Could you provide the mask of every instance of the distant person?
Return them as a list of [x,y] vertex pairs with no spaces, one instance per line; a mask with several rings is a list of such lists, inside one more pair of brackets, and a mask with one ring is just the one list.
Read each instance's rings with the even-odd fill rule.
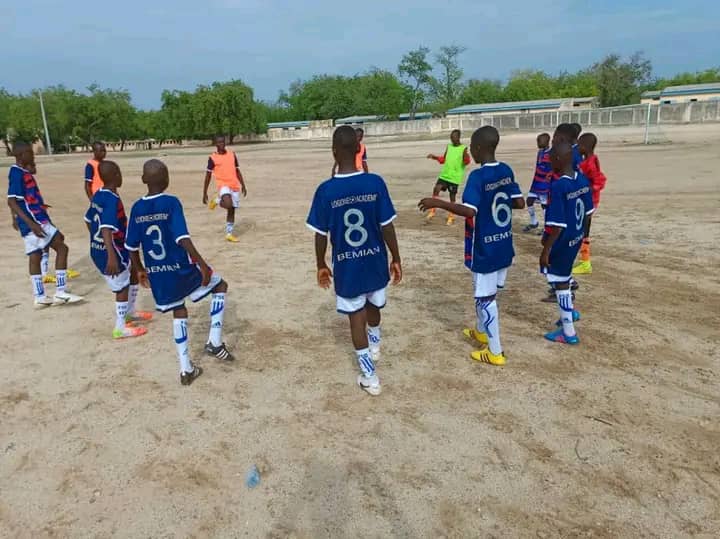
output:
[[[594,210],[596,211],[600,203],[601,192],[605,187],[607,179],[601,169],[599,159],[595,153],[595,149],[597,144],[597,137],[592,133],[584,133],[579,139],[579,150],[583,157],[583,160],[580,165],[581,172],[587,177],[591,187]],[[577,275],[592,274],[590,235],[590,230],[592,219],[595,213],[587,219],[582,245],[580,251],[580,263],[573,268],[573,274]]]
[[567,344],[578,344],[579,340],[573,323],[581,318],[573,306],[572,292],[570,288],[572,269],[583,238],[587,219],[594,210],[589,182],[583,174],[574,171],[572,146],[565,141],[554,144],[550,154],[554,172],[559,176],[551,184],[548,207],[546,213],[546,231],[542,239],[543,248],[539,262],[541,271],[545,274],[549,284],[554,288],[561,318],[557,323],[558,329],[543,335],[547,340]]
[[[364,130],[359,127],[355,129],[358,147],[355,156],[355,167],[357,171],[369,172],[368,164],[367,151],[366,145],[362,142],[364,138]],[[331,176],[334,177],[337,171],[338,163],[334,162]]]
[[[28,144],[18,141],[13,148],[16,163],[9,168],[8,205],[25,244],[25,252],[29,258],[29,271],[33,289],[35,307],[41,308],[53,305],[61,305],[80,302],[83,298],[66,291],[67,265],[69,250],[60,231],[52,224],[34,175],[35,167],[33,148]],[[41,270],[42,252],[49,247],[56,251],[56,291],[54,297],[48,297],[45,292]]]
[[463,193],[462,204],[444,201],[436,197],[422,199],[419,204],[421,211],[441,208],[466,218],[465,265],[472,272],[477,320],[476,327],[463,330],[464,335],[481,345],[480,349],[472,352],[471,357],[475,360],[499,366],[504,365],[506,361],[500,339],[499,312],[496,297],[498,291],[504,287],[507,274],[514,257],[512,230],[512,209],[521,209],[525,206],[521,190],[515,179],[512,169],[506,164],[496,160],[495,154],[499,141],[499,133],[494,127],[484,126],[475,131],[472,136],[470,150],[476,163],[480,163],[481,167],[471,172]]
[[[209,156],[203,191],[203,204],[207,204],[210,210],[214,210],[218,205],[227,211],[225,231],[225,239],[230,242],[239,242],[239,240],[233,233],[235,222],[235,213],[240,204],[240,191],[243,197],[247,197],[247,189],[241,172],[236,154],[226,149],[226,141],[224,136],[220,135],[215,137],[216,152]],[[215,177],[218,194],[208,201],[208,187],[212,176]]]
[[[470,163],[470,157],[467,147],[461,143],[461,131],[456,129],[451,132],[450,139],[450,144],[447,145],[445,152],[442,156],[431,154],[426,155],[428,159],[432,159],[443,165],[439,176],[433,190],[433,197],[438,198],[441,191],[448,191],[451,204],[455,204],[459,187],[463,180],[466,166]],[[455,216],[451,211],[447,218],[446,225],[452,225],[455,220]],[[436,212],[434,207],[428,211],[427,218],[429,220],[433,219]]]
[[85,167],[85,182],[84,184],[85,190],[88,200],[92,200],[93,195],[103,186],[101,177],[99,173],[99,165],[105,158],[107,153],[105,144],[99,141],[92,144],[93,158],[88,161]]
[[[196,302],[211,294],[209,336],[205,348],[205,353],[227,362],[235,360],[222,340],[227,284],[202,258],[190,238],[181,202],[177,197],[165,193],[169,185],[169,172],[164,163],[154,158],[144,163],[142,179],[149,193],[133,204],[129,220],[125,245],[130,252],[131,263],[137,270],[140,282],[151,288],[158,312],[173,312],[173,334],[180,366],[180,384],[189,385],[202,374],[202,368],[193,365],[190,356],[188,338],[188,313],[185,303],[186,297]],[[139,253],[142,248],[144,267]]]
[[[380,176],[356,170],[357,135],[350,126],[341,126],[334,130],[332,152],[338,167],[337,172],[332,178],[320,184],[315,193],[307,220],[308,227],[315,232],[315,245],[318,285],[325,289],[330,288],[334,270],[337,312],[349,316],[352,341],[361,373],[356,380],[359,387],[375,397],[382,392],[375,364],[380,358],[381,334],[381,309],[386,305],[386,289],[392,273],[392,284],[398,284],[402,279],[402,270],[398,244],[393,224],[396,214],[384,180]],[[325,261],[329,235],[332,247],[332,272]],[[389,265],[386,244],[392,257]]]
[[547,204],[547,196],[549,192],[552,172],[552,167],[550,161],[550,135],[547,133],[543,133],[537,136],[537,146],[538,150],[535,171],[531,186],[527,198],[527,209],[530,219],[530,223],[523,228],[523,232],[527,233],[539,229],[539,221],[536,215],[535,202],[539,201],[544,210]]
[[[556,127],[556,129],[553,135],[552,146],[564,142],[570,145],[573,153],[573,159],[572,163],[574,171],[579,171],[579,167],[582,157],[577,145],[577,141],[579,134],[578,128],[579,124],[562,123]],[[554,172],[554,177],[559,177]]]
[[122,175],[119,167],[115,162],[103,160],[98,167],[104,185],[93,196],[90,206],[85,215],[85,219],[90,236],[90,257],[115,296],[115,324],[112,334],[113,339],[138,337],[147,334],[147,329],[143,327],[136,327],[131,324],[137,321],[147,321],[152,319],[152,313],[135,310],[139,286],[137,271],[130,263],[129,253],[125,246],[125,240],[127,228],[127,217],[118,190],[122,185]]

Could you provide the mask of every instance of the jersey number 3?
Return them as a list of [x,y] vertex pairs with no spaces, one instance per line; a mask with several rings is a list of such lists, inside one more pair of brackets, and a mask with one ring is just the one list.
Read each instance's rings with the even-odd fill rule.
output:
[[158,225],[151,225],[146,231],[146,236],[150,236],[157,235],[153,240],[153,248],[147,250],[147,254],[152,258],[157,261],[164,260],[166,253],[162,239],[162,231]]

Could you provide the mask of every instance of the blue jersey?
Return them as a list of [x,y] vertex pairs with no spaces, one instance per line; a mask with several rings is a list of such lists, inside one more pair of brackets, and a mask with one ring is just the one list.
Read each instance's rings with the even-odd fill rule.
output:
[[588,180],[582,173],[576,173],[574,177],[564,175],[552,182],[550,195],[545,216],[547,227],[559,227],[563,230],[560,236],[553,245],[549,254],[550,264],[549,273],[562,276],[571,274],[573,264],[580,248],[584,234],[584,218],[594,212],[591,189]]
[[[39,224],[45,224],[50,223],[50,219],[47,213],[47,207],[39,190],[37,183],[33,174],[17,165],[12,165],[9,171],[8,178],[9,182],[8,189],[8,198],[13,198],[17,201],[20,211]],[[27,224],[19,217],[16,218],[20,233],[23,237],[31,233],[31,231]]]
[[543,150],[539,150],[537,156],[535,172],[531,185],[529,194],[540,195],[545,195],[549,192],[551,179],[552,179],[552,167],[550,159],[550,148]]
[[474,273],[491,273],[510,266],[514,256],[512,232],[512,198],[522,198],[521,189],[515,181],[513,170],[506,164],[499,162],[485,164],[470,174],[463,195],[462,203],[475,210],[476,214],[474,218],[466,219],[465,264]]
[[330,235],[336,292],[340,297],[351,298],[382,289],[387,286],[389,279],[388,257],[381,228],[395,220],[396,214],[384,180],[376,174],[358,173],[338,175],[324,182],[317,188],[307,220],[307,226],[319,234]]
[[90,254],[93,261],[100,272],[104,273],[107,266],[108,255],[102,235],[102,229],[106,228],[111,230],[113,247],[117,254],[121,265],[121,269],[129,267],[129,254],[124,245],[127,227],[127,219],[123,204],[119,196],[112,191],[104,188],[97,191],[93,196],[90,206],[85,215],[85,221],[90,224]]
[[135,252],[142,248],[144,264],[147,271],[153,295],[157,305],[168,305],[181,301],[200,286],[202,282],[201,273],[184,248],[177,243],[181,240],[190,237],[185,219],[182,205],[179,199],[171,195],[163,193],[144,197],[133,205],[128,223],[126,248]]
[[577,143],[572,145],[573,159],[573,168],[576,172],[580,172],[580,164],[583,160],[582,154],[579,149],[579,145]]

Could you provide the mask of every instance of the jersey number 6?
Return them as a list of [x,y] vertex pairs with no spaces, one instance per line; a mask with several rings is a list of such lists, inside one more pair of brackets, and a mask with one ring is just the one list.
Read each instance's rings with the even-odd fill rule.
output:
[[506,227],[511,221],[512,215],[512,211],[510,205],[506,202],[510,200],[510,198],[505,192],[498,192],[493,199],[492,208],[492,217],[497,227],[502,228]]

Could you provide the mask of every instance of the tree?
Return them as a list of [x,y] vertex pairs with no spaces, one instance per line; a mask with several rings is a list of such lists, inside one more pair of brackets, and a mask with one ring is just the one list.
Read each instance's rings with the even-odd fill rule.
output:
[[0,88],[0,139],[5,146],[7,155],[11,154],[8,140],[10,127],[10,105],[12,97],[4,88]]
[[423,90],[428,88],[432,80],[432,67],[426,58],[431,49],[421,46],[405,54],[402,58],[398,68],[398,73],[411,81],[412,93],[410,115],[410,120],[414,120],[419,104],[424,100],[424,94]]
[[20,140],[31,143],[37,140],[42,136],[43,130],[39,101],[36,96],[28,95],[14,96],[10,101],[8,111],[9,125],[8,132],[9,141],[13,144],[16,140]]
[[439,52],[435,57],[436,61],[440,66],[441,76],[432,82],[435,98],[447,107],[451,107],[455,104],[461,89],[461,82],[463,75],[463,70],[459,67],[458,58],[467,48],[455,45],[441,47]]
[[608,107],[624,105],[639,102],[641,86],[649,81],[652,70],[651,62],[643,57],[642,52],[636,52],[625,63],[617,53],[609,55],[601,61],[595,64],[592,68],[597,79],[598,91],[601,106]]
[[459,105],[490,103],[494,103],[504,101],[503,88],[502,83],[496,80],[484,79],[480,80],[472,79],[467,82],[459,96]]
[[542,71],[536,70],[520,70],[512,73],[510,79],[504,89],[503,96],[505,101],[521,101],[547,99],[556,97],[560,97],[556,82],[553,78]]
[[720,82],[720,67],[703,70],[693,73],[687,72],[681,73],[669,78],[657,78],[651,81],[642,88],[643,91],[648,90],[661,90],[669,86],[697,84]]

